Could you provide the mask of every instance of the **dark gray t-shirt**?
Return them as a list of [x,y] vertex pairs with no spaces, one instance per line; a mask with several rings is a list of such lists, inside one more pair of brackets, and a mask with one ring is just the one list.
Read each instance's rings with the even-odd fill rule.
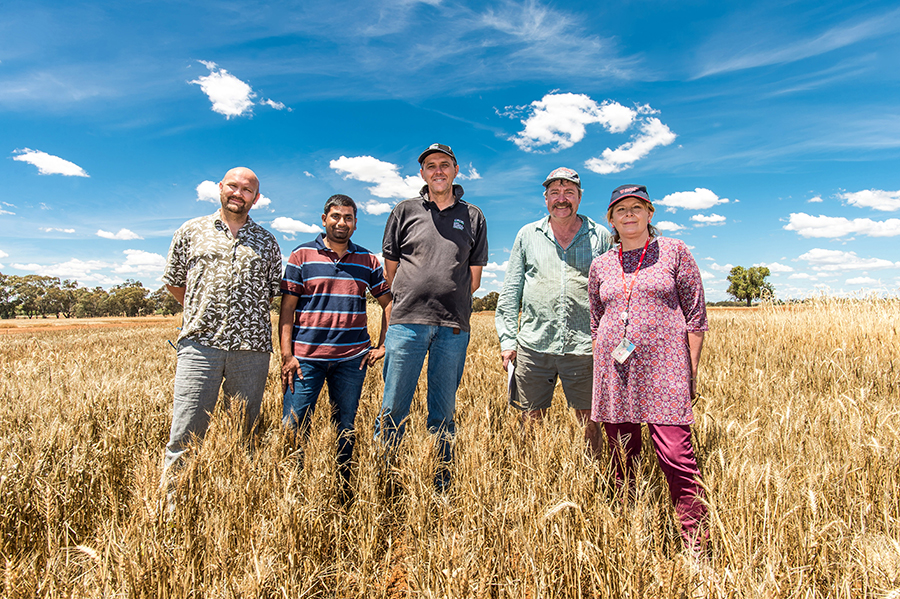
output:
[[452,206],[439,211],[434,203],[427,199],[427,186],[422,189],[422,196],[397,203],[386,222],[383,244],[384,259],[400,262],[391,288],[394,297],[390,323],[446,326],[468,331],[472,304],[470,267],[487,265],[488,253],[486,222],[480,209],[461,200],[463,188],[454,184],[454,190],[457,200]]

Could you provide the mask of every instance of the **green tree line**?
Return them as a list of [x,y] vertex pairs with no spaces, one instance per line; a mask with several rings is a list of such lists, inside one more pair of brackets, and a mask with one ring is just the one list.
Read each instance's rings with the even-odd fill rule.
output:
[[19,276],[0,273],[0,318],[8,319],[21,315],[29,318],[50,316],[72,318],[111,316],[136,316],[156,314],[170,315],[181,311],[181,307],[164,286],[152,292],[139,281],[129,279],[122,283],[114,286],[108,291],[98,286],[93,289],[79,286],[77,281],[50,276],[32,275]]

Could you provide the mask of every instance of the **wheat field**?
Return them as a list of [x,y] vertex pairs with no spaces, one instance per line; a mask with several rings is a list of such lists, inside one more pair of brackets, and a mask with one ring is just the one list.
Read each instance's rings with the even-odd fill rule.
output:
[[665,483],[653,457],[645,455],[636,499],[624,503],[610,487],[605,454],[599,464],[587,458],[576,422],[559,394],[544,426],[523,435],[515,413],[507,405],[492,314],[475,314],[465,375],[458,396],[454,485],[443,497],[432,492],[433,446],[424,426],[422,382],[394,473],[398,489],[387,495],[378,477],[379,447],[372,434],[383,386],[379,369],[369,371],[357,420],[355,501],[342,505],[334,455],[335,434],[321,399],[309,443],[298,448],[282,433],[280,387],[274,353],[254,450],[241,441],[238,413],[217,410],[205,441],[195,447],[178,480],[178,508],[171,516],[159,506],[161,453],[168,436],[175,353],[166,340],[175,338],[178,319],[146,327],[0,335],[0,588],[4,597],[747,597],[900,597],[900,301],[822,299],[788,307],[765,306],[752,310],[711,310],[695,411],[694,443],[710,502],[712,558],[705,569],[684,558]]

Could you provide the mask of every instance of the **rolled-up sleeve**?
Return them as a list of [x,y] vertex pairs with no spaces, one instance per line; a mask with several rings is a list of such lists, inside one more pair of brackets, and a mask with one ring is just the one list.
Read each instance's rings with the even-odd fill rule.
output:
[[495,325],[499,338],[501,351],[515,350],[517,346],[518,323],[524,284],[524,261],[521,231],[517,236],[512,249],[504,279],[503,287],[499,297],[495,314]]

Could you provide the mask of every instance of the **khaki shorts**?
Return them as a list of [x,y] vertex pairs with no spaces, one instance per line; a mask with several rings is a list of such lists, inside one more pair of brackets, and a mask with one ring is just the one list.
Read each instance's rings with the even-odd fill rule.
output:
[[590,410],[592,402],[593,355],[577,355],[573,354],[559,355],[532,351],[520,346],[517,349],[515,376],[518,395],[518,408],[524,410],[544,410],[551,406],[557,378],[561,381],[564,393],[569,407],[579,410]]

